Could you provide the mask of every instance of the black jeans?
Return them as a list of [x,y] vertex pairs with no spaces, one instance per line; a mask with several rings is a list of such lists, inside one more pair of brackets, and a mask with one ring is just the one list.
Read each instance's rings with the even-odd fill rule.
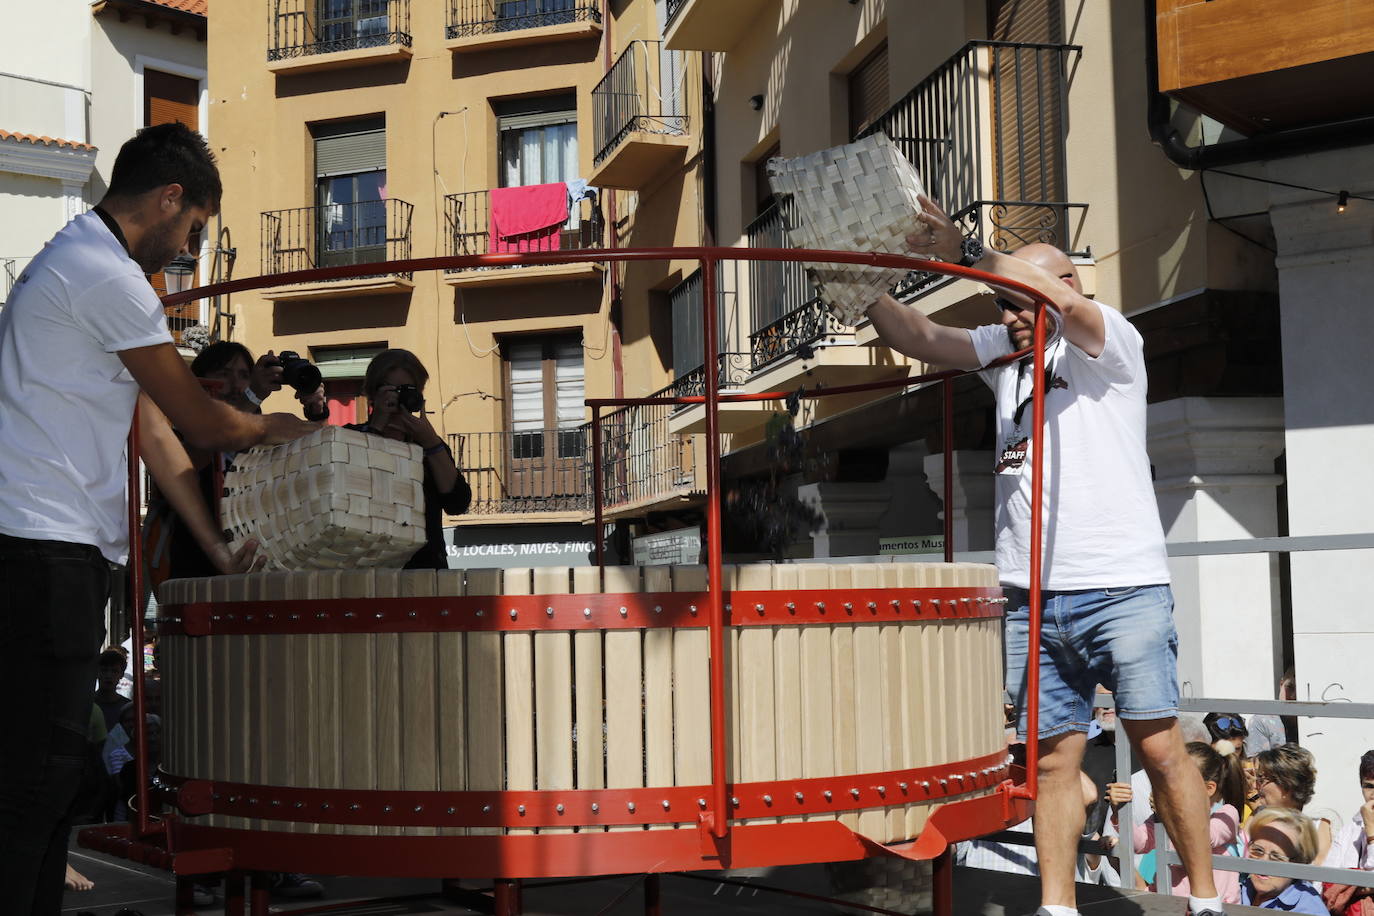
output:
[[104,611],[110,590],[110,566],[95,547],[72,543],[22,539],[0,535],[0,655],[8,669],[5,750],[0,755],[0,916],[61,913],[71,806],[82,776],[92,709],[98,656],[104,636]]

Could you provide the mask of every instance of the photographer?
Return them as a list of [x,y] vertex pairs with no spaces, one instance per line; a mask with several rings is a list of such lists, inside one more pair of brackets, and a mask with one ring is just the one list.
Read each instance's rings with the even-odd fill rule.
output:
[[406,565],[407,569],[445,569],[447,565],[442,528],[443,512],[458,516],[465,512],[471,500],[471,489],[458,471],[451,452],[425,416],[423,393],[429,374],[412,352],[402,349],[386,349],[373,358],[364,374],[363,393],[369,404],[368,421],[348,428],[420,445],[424,455],[423,481],[426,542]]

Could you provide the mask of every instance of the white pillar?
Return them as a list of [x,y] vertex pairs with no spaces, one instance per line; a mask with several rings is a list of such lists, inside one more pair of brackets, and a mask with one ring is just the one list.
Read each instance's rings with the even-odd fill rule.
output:
[[[1167,542],[1186,542],[1268,537],[1277,535],[1277,487],[1283,480],[1274,473],[1274,462],[1283,447],[1283,404],[1280,399],[1187,397],[1151,405],[1148,409],[1148,450],[1155,469],[1155,488]],[[1184,696],[1271,699],[1279,673],[1276,628],[1279,617],[1277,558],[1272,554],[1248,554],[1174,558],[1169,561],[1175,601],[1175,619],[1179,634],[1179,677]]]
[[[952,506],[944,509],[952,514],[954,551],[986,551],[994,549],[994,518],[995,478],[991,452],[978,450],[955,450],[952,455],[953,482],[952,491]],[[944,461],[943,452],[925,456],[924,465],[927,482],[937,499],[944,502]]]
[[888,506],[890,494],[889,483],[885,482],[826,482],[805,484],[798,487],[798,499],[819,511],[823,518],[820,526],[813,535],[813,558],[874,556],[878,551],[878,525]]

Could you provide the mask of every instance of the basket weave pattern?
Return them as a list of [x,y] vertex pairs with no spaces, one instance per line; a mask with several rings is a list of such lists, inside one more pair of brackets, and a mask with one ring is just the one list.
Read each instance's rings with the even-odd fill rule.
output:
[[236,456],[233,467],[225,474],[220,516],[236,550],[247,538],[256,539],[270,569],[299,570],[402,566],[425,541],[422,453],[419,446],[338,427],[328,427],[283,445],[253,448]]
[[[799,218],[798,225],[787,227],[793,247],[872,253],[913,254],[905,242],[906,236],[923,232],[916,216],[922,211],[918,198],[925,191],[914,167],[886,135],[875,134],[861,140],[794,159],[771,158],[767,165],[769,183],[776,194],[793,196]],[[906,270],[855,265],[808,265],[821,287],[822,297],[840,322],[852,326],[860,322],[866,309],[883,293],[895,286],[907,274]]]

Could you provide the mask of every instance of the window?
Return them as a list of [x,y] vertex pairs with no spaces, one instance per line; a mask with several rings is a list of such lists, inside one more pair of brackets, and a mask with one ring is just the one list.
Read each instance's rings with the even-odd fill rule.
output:
[[500,187],[510,187],[568,181],[579,177],[576,100],[572,92],[554,96],[497,102],[493,105],[498,121],[501,166]]
[[[144,126],[149,126],[179,121],[194,130],[199,130],[198,122],[200,85],[199,80],[152,69],[144,69],[143,77]],[[164,309],[171,327],[178,336],[181,329],[199,320],[200,302],[192,302]],[[166,295],[166,283],[164,273],[160,271],[151,276],[150,282],[159,296]],[[199,237],[192,237],[189,248],[194,253],[200,249]],[[193,279],[191,285],[198,285],[198,281]]]
[[516,338],[505,344],[507,386],[508,428],[512,434],[512,458],[518,461],[542,459],[580,459],[585,452],[585,379],[582,344],[579,337],[560,336],[543,338]]
[[888,47],[885,41],[852,70],[848,77],[849,136],[856,137],[888,108],[889,85],[888,66]]
[[375,47],[389,43],[388,0],[319,0],[319,39],[321,44],[333,45],[328,50]]
[[332,425],[352,424],[366,420],[368,415],[367,397],[362,393],[362,382],[370,360],[385,348],[379,345],[360,347],[312,347],[310,357],[319,369],[324,380],[326,400],[329,412],[328,422]]
[[333,266],[385,260],[387,235],[386,206],[386,152],[384,120],[379,117],[364,120],[319,126],[314,129],[315,144],[318,265]]
[[497,0],[496,5],[497,31],[507,31],[563,24],[574,21],[575,0]]

